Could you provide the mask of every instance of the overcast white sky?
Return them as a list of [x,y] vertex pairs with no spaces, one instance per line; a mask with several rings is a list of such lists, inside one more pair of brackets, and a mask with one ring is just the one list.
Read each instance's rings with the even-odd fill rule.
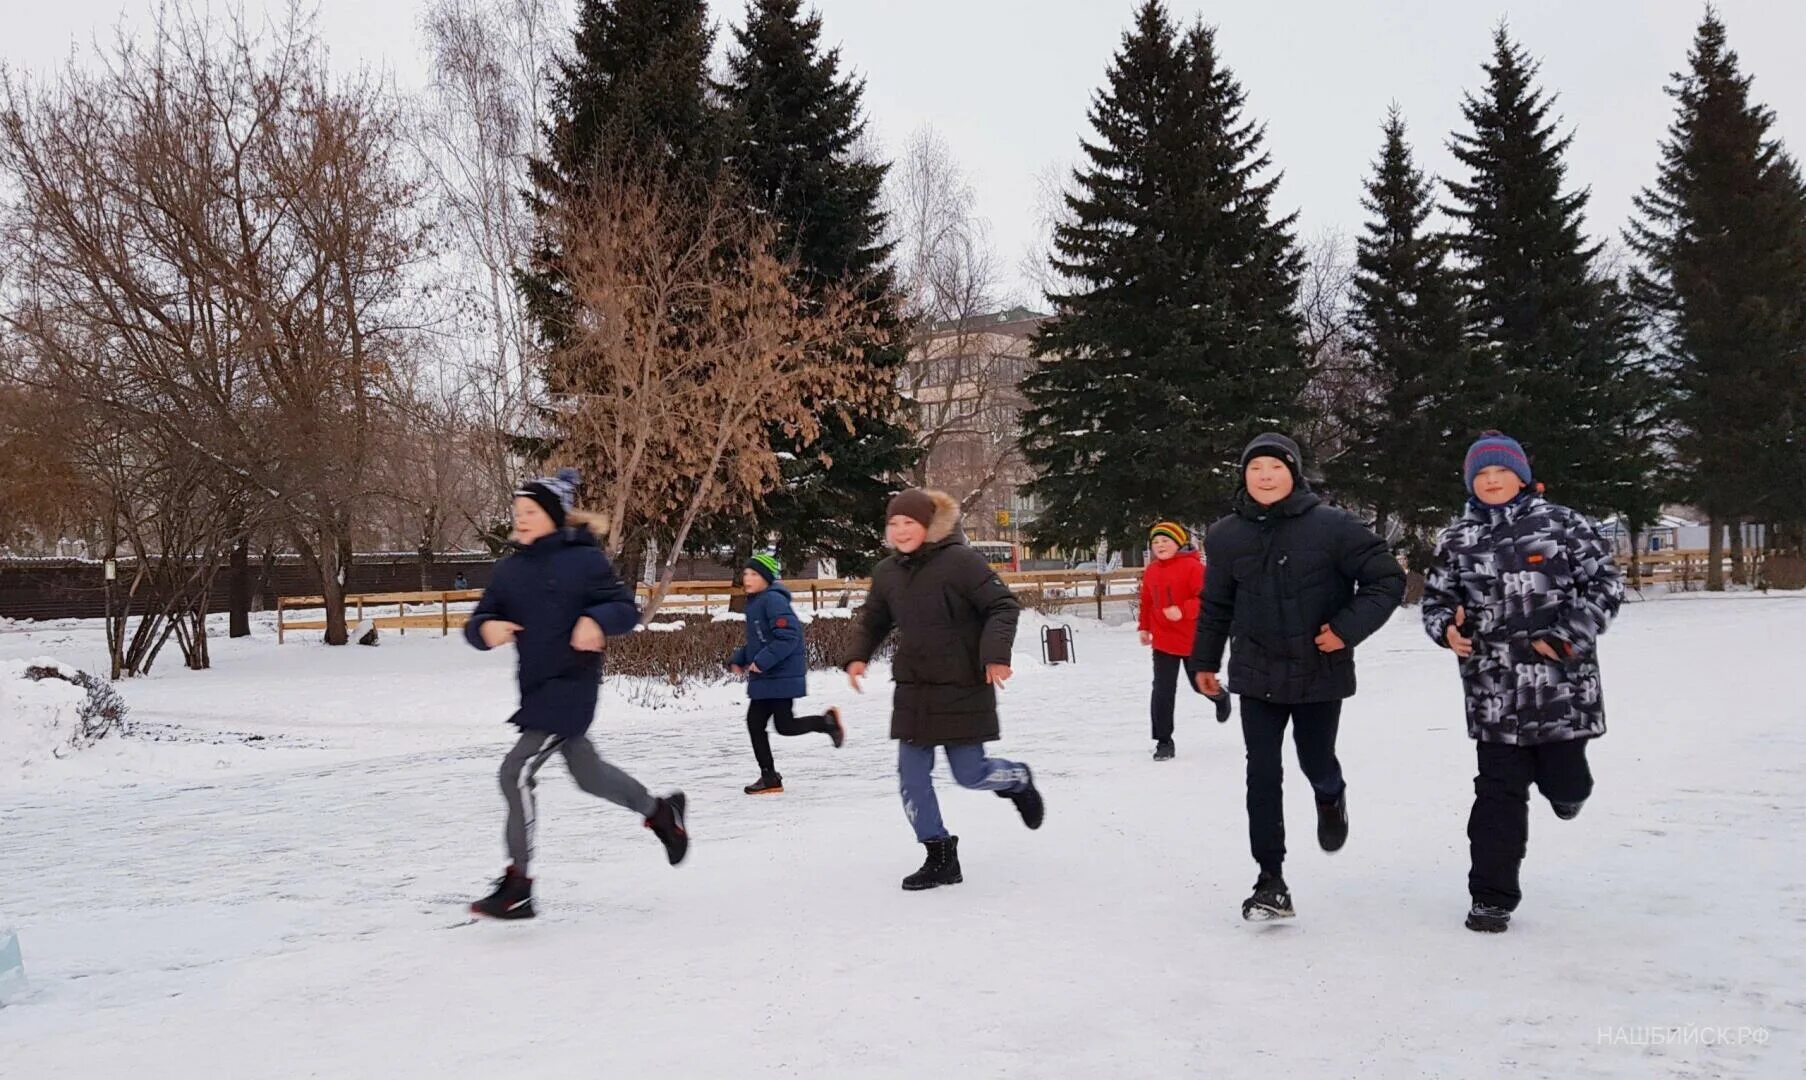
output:
[[[1632,195],[1652,178],[1659,140],[1671,116],[1666,77],[1680,67],[1705,4],[1690,0],[1172,0],[1175,15],[1215,23],[1225,57],[1245,85],[1251,114],[1267,122],[1272,159],[1285,172],[1278,208],[1302,211],[1301,234],[1339,227],[1352,236],[1361,226],[1360,186],[1378,146],[1378,126],[1390,101],[1404,108],[1423,165],[1435,173],[1455,168],[1444,144],[1459,122],[1460,93],[1478,85],[1493,26],[1502,17],[1542,64],[1542,83],[1560,94],[1558,108],[1577,137],[1568,159],[1571,179],[1594,192],[1588,220],[1594,235],[1614,238],[1630,212]],[[1050,166],[1074,162],[1090,102],[1137,0],[816,0],[829,40],[842,44],[844,60],[867,79],[867,110],[880,143],[894,148],[918,125],[939,128],[968,173],[1006,265],[1036,243],[1036,178]],[[1759,98],[1779,112],[1778,130],[1797,154],[1806,148],[1806,0],[1719,0],[1718,6]],[[0,61],[39,71],[119,24],[143,26],[150,0],[5,0]],[[321,30],[337,62],[377,64],[407,88],[424,82],[415,0],[319,0]],[[739,19],[742,0],[711,0],[719,21]],[[242,0],[251,12],[269,5]]]

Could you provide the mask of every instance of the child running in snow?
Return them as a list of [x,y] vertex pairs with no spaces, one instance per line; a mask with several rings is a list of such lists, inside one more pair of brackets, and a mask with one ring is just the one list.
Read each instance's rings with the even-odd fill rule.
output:
[[1015,595],[959,531],[959,504],[945,493],[917,489],[895,496],[888,509],[887,540],[895,553],[879,562],[856,622],[856,639],[845,665],[852,687],[858,691],[872,656],[894,628],[900,635],[892,667],[895,689],[890,737],[899,741],[899,781],[905,812],[927,853],[923,866],[901,882],[905,890],[922,890],[963,881],[956,836],[949,835],[942,821],[932,778],[936,747],[943,747],[955,781],[968,789],[987,790],[1012,801],[1030,830],[1041,826],[1045,808],[1028,765],[986,757],[984,743],[1000,738],[996,692],[1011,676],[1012,649],[1020,606]]
[[1406,576],[1380,537],[1347,512],[1323,504],[1306,483],[1298,445],[1285,435],[1270,432],[1254,438],[1241,455],[1244,489],[1236,496],[1235,511],[1212,526],[1205,541],[1209,566],[1194,656],[1200,691],[1222,692],[1218,674],[1226,644],[1231,647],[1228,680],[1238,697],[1247,758],[1247,804],[1251,850],[1260,870],[1253,893],[1242,905],[1243,918],[1255,921],[1294,916],[1293,901],[1284,879],[1283,750],[1285,729],[1290,722],[1299,765],[1313,789],[1317,810],[1317,839],[1324,852],[1340,851],[1348,836],[1346,784],[1336,750],[1342,702],[1356,693],[1354,648],[1381,628],[1402,600]]
[[793,610],[791,594],[780,579],[780,563],[770,554],[754,554],[741,574],[747,601],[745,613],[745,644],[734,653],[728,664],[734,675],[746,674],[749,705],[746,724],[760,772],[759,780],[743,789],[747,795],[767,795],[783,793],[782,778],[775,768],[767,727],[774,722],[779,735],[788,736],[825,732],[837,749],[843,745],[845,734],[838,708],[830,707],[824,715],[794,717],[794,702],[807,694],[807,664],[803,627]]
[[585,518],[571,508],[579,474],[568,468],[522,486],[513,499],[514,551],[496,566],[494,576],[464,630],[469,643],[482,651],[513,643],[517,651],[520,707],[509,720],[522,730],[519,739],[503,760],[499,780],[508,807],[505,838],[510,863],[491,894],[471,904],[472,913],[502,919],[533,918],[531,867],[536,819],[536,773],[554,753],[562,756],[574,781],[586,792],[638,812],[665,847],[672,866],[682,861],[688,848],[683,792],[655,799],[637,780],[600,758],[586,734],[595,714],[606,636],[632,632],[639,618],[632,590],[618,579]]
[[1504,932],[1521,898],[1518,875],[1528,844],[1528,791],[1533,782],[1561,820],[1573,819],[1592,790],[1586,745],[1606,730],[1596,640],[1609,627],[1623,600],[1623,586],[1609,545],[1585,516],[1542,498],[1523,447],[1514,440],[1493,431],[1472,444],[1462,471],[1471,497],[1465,515],[1441,534],[1427,578],[1422,614],[1428,636],[1456,654],[1465,691],[1468,734],[1476,741],[1478,770],[1469,822],[1471,907],[1465,925],[1476,932]]
[[[1154,761],[1173,759],[1176,751],[1173,739],[1177,689],[1181,668],[1189,668],[1206,571],[1196,549],[1190,545],[1187,529],[1168,520],[1152,527],[1149,544],[1154,559],[1144,571],[1140,588],[1139,623],[1141,644],[1152,647],[1154,676],[1151,704],[1152,736],[1155,741]],[[1227,691],[1211,695],[1218,722],[1227,722],[1232,707]]]

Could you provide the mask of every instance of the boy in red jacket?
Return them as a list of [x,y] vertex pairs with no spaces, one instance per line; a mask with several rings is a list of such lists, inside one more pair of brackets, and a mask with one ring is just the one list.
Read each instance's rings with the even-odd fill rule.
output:
[[[1141,644],[1153,647],[1154,683],[1151,703],[1152,733],[1156,743],[1154,761],[1170,760],[1175,754],[1173,735],[1178,676],[1192,652],[1206,571],[1196,549],[1190,545],[1186,528],[1174,522],[1161,522],[1152,528],[1150,545],[1154,560],[1144,572],[1141,586],[1139,623]],[[1230,698],[1226,692],[1212,698],[1219,722],[1226,722],[1230,712]]]

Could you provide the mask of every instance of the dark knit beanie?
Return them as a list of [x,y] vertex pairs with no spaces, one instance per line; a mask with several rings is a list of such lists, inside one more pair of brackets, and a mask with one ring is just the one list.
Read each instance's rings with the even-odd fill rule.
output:
[[1248,444],[1241,457],[1240,466],[1244,474],[1250,462],[1261,457],[1272,457],[1284,463],[1293,478],[1295,486],[1301,489],[1308,489],[1308,484],[1303,475],[1301,450],[1292,439],[1280,433],[1268,432],[1257,437]]
[[1496,466],[1507,468],[1517,475],[1526,487],[1534,486],[1533,473],[1527,454],[1517,441],[1497,431],[1489,431],[1481,436],[1469,449],[1464,462],[1463,473],[1466,488],[1472,495],[1477,475],[1487,467]]
[[577,470],[570,468],[561,468],[554,475],[530,481],[514,492],[515,497],[525,497],[531,499],[545,511],[556,527],[561,528],[565,525],[567,516],[574,504],[576,491],[580,483],[580,475]]
[[890,501],[887,511],[887,519],[902,516],[918,522],[925,528],[931,527],[937,511],[935,500],[928,492],[922,489],[911,489],[898,494]]
[[781,575],[781,566],[777,559],[770,554],[762,553],[756,553],[750,557],[744,569],[750,569],[762,576],[768,584],[774,583]]

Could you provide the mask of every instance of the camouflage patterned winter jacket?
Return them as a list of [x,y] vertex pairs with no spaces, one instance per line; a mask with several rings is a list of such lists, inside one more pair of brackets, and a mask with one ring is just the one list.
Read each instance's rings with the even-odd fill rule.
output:
[[[1530,494],[1500,508],[1471,502],[1465,515],[1441,534],[1426,584],[1422,615],[1428,635],[1443,647],[1458,608],[1466,610],[1462,633],[1476,641],[1473,656],[1458,662],[1465,688],[1468,733],[1481,741],[1525,746],[1603,735],[1605,724],[1596,641],[1618,612],[1624,589],[1609,546],[1592,523],[1575,511]],[[1549,661],[1532,647],[1541,639],[1565,657],[1562,662]]]

